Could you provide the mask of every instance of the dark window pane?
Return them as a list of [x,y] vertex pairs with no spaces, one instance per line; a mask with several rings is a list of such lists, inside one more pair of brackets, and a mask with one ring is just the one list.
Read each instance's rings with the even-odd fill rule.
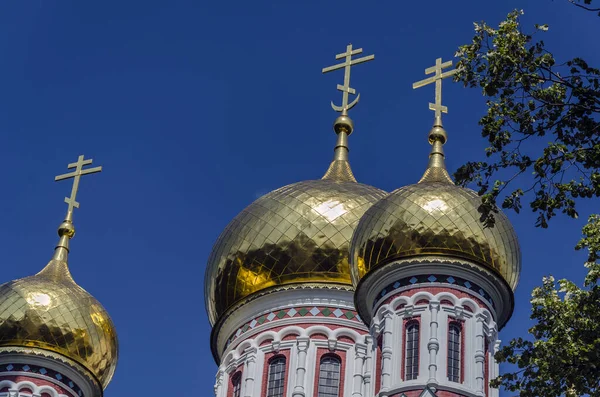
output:
[[284,395],[285,363],[286,365],[285,357],[278,357],[270,361],[269,367],[267,389],[267,397],[283,397]]
[[461,355],[461,348],[460,344],[461,340],[461,327],[456,324],[450,324],[448,334],[448,379],[453,382],[460,382],[460,373],[461,365],[460,361]]
[[419,326],[416,322],[411,324],[409,324],[406,330],[406,350],[405,355],[406,359],[405,368],[405,376],[406,380],[412,380],[418,378],[419,356]]
[[232,379],[233,395],[233,397],[240,397],[241,393],[241,374],[237,372]]
[[337,357],[330,356],[326,356],[321,359],[319,370],[318,397],[339,397],[339,386],[341,363]]

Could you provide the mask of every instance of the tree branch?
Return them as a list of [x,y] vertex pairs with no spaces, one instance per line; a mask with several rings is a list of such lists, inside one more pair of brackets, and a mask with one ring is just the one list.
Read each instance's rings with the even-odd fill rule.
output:
[[585,6],[576,2],[576,0],[569,0],[570,3],[574,5],[583,9],[588,10],[586,11],[600,12],[600,8],[593,8]]

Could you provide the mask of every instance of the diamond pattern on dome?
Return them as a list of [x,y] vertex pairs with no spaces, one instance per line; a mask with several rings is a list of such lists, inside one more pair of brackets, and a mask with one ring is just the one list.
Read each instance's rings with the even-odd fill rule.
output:
[[[117,362],[118,346],[114,326],[108,314],[101,304],[81,287],[74,283],[70,277],[56,280],[39,274],[0,285],[0,346],[35,347],[55,352],[74,360],[89,370],[106,386],[112,377]],[[52,260],[47,268],[53,266],[66,268],[66,263]]]
[[213,324],[230,307],[244,298],[259,291],[276,286],[295,283],[337,283],[351,285],[348,253],[350,239],[360,218],[373,203],[384,197],[386,193],[373,187],[353,182],[325,179],[301,182],[280,188],[260,198],[245,209],[230,222],[216,242],[208,261],[205,279],[206,302],[210,320]]
[[398,189],[375,204],[366,212],[356,229],[351,246],[352,276],[355,285],[368,272],[380,264],[399,258],[418,255],[447,255],[466,259],[490,268],[502,276],[513,289],[517,286],[520,271],[520,250],[516,236],[511,224],[503,213],[497,213],[495,227],[485,229],[479,220],[480,216],[478,210],[481,201],[476,192],[447,183],[433,182],[423,182]]

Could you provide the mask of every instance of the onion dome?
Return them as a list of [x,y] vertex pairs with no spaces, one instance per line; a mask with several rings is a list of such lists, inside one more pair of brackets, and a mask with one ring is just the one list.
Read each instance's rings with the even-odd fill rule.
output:
[[74,361],[84,367],[104,389],[108,385],[116,368],[118,353],[118,344],[115,328],[107,312],[100,303],[73,280],[68,265],[69,241],[75,233],[70,212],[66,220],[61,224],[58,231],[60,239],[52,258],[46,266],[36,275],[8,282],[0,286],[0,351],[9,351],[15,348],[35,348],[49,352],[48,357],[56,357],[55,353]]
[[353,237],[351,247],[351,265],[353,284],[357,285],[366,275],[375,269],[393,261],[416,256],[441,256],[465,259],[498,275],[514,290],[518,282],[521,265],[521,253],[515,232],[507,217],[501,212],[495,213],[495,226],[487,228],[481,223],[478,208],[481,204],[481,199],[475,191],[455,185],[445,167],[442,147],[446,140],[446,133],[441,124],[441,119],[437,119],[429,135],[429,141],[432,146],[428,167],[418,183],[397,189],[371,207],[361,219]]
[[100,172],[102,167],[82,169],[93,162],[80,154],[77,162],[69,164],[68,169],[76,169],[69,173],[57,176],[54,181],[74,178],[70,197],[64,199],[68,206],[66,218],[59,227],[58,232],[60,238],[52,258],[44,268],[37,274],[0,285],[0,353],[11,353],[15,352],[43,356],[60,361],[74,367],[90,379],[97,390],[93,395],[102,395],[102,391],[109,383],[114,373],[118,357],[118,343],[115,327],[107,312],[100,303],[73,280],[68,267],[69,242],[76,232],[72,222],[74,208],[80,208],[76,199],[80,178],[84,175]]
[[334,158],[322,179],[298,182],[275,190],[261,197],[247,207],[230,222],[217,240],[209,257],[205,277],[205,299],[209,320],[213,325],[228,312],[251,299],[281,288],[308,287],[352,288],[348,254],[350,240],[359,219],[371,205],[383,197],[387,193],[374,187],[357,183],[349,164],[347,139],[352,131],[352,122],[348,116],[343,114],[336,121],[334,128],[337,134],[337,143],[334,153]]

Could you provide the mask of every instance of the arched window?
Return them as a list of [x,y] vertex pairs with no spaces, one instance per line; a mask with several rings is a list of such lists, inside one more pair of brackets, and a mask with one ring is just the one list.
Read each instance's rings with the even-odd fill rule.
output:
[[406,359],[405,368],[405,380],[412,380],[418,378],[419,364],[419,325],[417,322],[407,323],[406,332],[406,350],[405,355]]
[[268,375],[267,392],[266,397],[284,397],[284,386],[286,366],[286,358],[282,356],[278,356],[269,361],[269,366]]
[[460,382],[461,362],[461,326],[456,323],[452,323],[449,325],[448,338],[448,379],[453,382]]
[[339,397],[340,379],[341,361],[337,356],[326,355],[321,359],[319,369],[318,397]]
[[233,375],[231,382],[232,392],[232,397],[240,397],[241,395],[241,374],[242,373],[238,372]]

